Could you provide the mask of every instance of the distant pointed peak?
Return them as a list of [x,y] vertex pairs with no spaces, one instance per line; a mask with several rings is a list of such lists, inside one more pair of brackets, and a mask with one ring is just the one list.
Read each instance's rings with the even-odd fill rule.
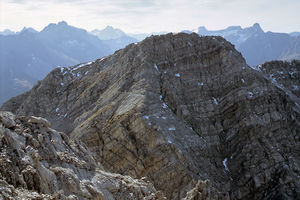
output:
[[60,30],[71,29],[79,29],[70,25],[65,21],[61,21],[56,24],[57,23],[51,23],[46,26],[41,32],[54,31]]
[[59,24],[57,25],[62,25],[67,26],[68,25],[66,21],[61,21],[57,23]]
[[260,31],[262,31],[262,29],[259,23],[254,23],[256,24],[252,24],[254,25],[252,26],[255,30]]
[[253,27],[260,27],[260,24],[259,23],[255,23],[254,22]]
[[23,29],[19,32],[23,33],[21,32],[30,32],[32,33],[39,32],[34,29],[30,27],[26,28],[28,27],[23,27]]
[[21,31],[22,32],[26,30],[28,28],[24,27],[23,28]]
[[104,28],[107,29],[116,29],[112,26],[108,25]]
[[124,33],[125,34],[122,30],[118,28],[114,28],[113,26],[108,25],[103,29],[100,31],[113,31],[118,32],[123,34]]
[[92,31],[91,32],[91,33],[97,36],[102,40],[106,40],[119,38],[126,35],[121,29],[115,28],[112,26],[108,26],[110,25],[106,26],[104,29],[98,30],[97,29]]
[[198,34],[203,35],[207,34],[209,32],[206,28],[205,26],[200,26],[198,29]]

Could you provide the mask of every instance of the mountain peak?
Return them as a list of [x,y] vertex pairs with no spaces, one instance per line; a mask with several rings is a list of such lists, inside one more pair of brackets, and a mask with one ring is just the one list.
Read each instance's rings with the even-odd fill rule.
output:
[[59,21],[57,25],[66,26],[68,25],[66,21],[60,21],[60,23]]
[[16,33],[8,29],[4,29],[3,31],[0,31],[0,35],[12,35]]
[[263,33],[263,31],[259,23],[255,23],[252,27],[255,31],[262,31]]
[[113,28],[115,27],[108,25],[102,30],[117,30],[117,28]]
[[53,23],[51,23],[42,30],[41,32],[52,30],[56,30],[57,28],[62,29],[64,29],[68,27],[72,27],[66,23],[68,22],[62,21],[58,22],[57,24]]
[[26,28],[28,27],[24,27],[20,32],[22,33],[23,32],[27,32],[25,31],[33,33],[39,32],[34,29],[30,27]]
[[104,28],[105,29],[100,30],[96,29],[92,31],[91,30],[91,34],[96,35],[99,39],[103,40],[107,40],[116,39],[126,35],[121,29],[115,28],[113,26],[109,26],[109,25]]
[[86,30],[75,27],[68,24],[64,21],[62,21],[55,24],[56,23],[51,23],[42,30],[41,33],[45,33],[58,34],[64,34],[66,37],[69,33],[67,32],[71,32],[76,33],[74,32],[81,33],[86,33]]
[[198,29],[198,34],[203,35],[208,33],[209,32],[206,28],[205,26],[200,26]]
[[201,26],[197,29],[200,31],[207,31],[207,30],[205,26]]
[[[273,197],[290,195],[292,200],[297,198],[296,188],[299,178],[294,170],[299,169],[299,164],[293,161],[300,143],[294,138],[299,128],[298,97],[292,96],[273,76],[286,67],[273,68],[279,64],[275,63],[270,67],[262,66],[256,71],[247,66],[241,54],[235,50],[234,46],[220,36],[200,37],[195,33],[189,34],[179,33],[170,35],[152,36],[137,44],[132,44],[112,55],[87,64],[54,69],[49,75],[30,91],[3,104],[2,110],[12,111],[18,115],[33,115],[48,118],[53,126],[44,128],[35,122],[22,117],[22,121],[30,126],[26,132],[16,121],[0,119],[0,123],[9,121],[7,128],[0,133],[15,143],[4,146],[6,141],[0,143],[0,148],[15,147],[20,149],[10,148],[8,152],[18,152],[20,162],[16,164],[24,168],[32,162],[37,169],[30,172],[48,177],[51,172],[51,184],[43,184],[36,191],[48,191],[49,185],[61,185],[64,177],[70,177],[73,172],[60,169],[59,165],[64,166],[71,165],[82,171],[90,165],[90,160],[95,160],[95,168],[110,169],[111,172],[125,174],[132,177],[144,177],[171,200],[183,198],[196,182],[195,193],[206,188],[211,191],[211,186],[215,186],[219,195],[216,199],[263,199],[266,193]],[[84,184],[79,181],[75,173],[71,181],[79,187],[63,186],[61,191],[67,194],[77,195],[76,191],[83,187],[86,191],[98,191],[88,180],[94,183],[105,179],[88,175]],[[74,140],[74,149],[57,146],[52,147],[52,139],[58,144],[68,145]],[[51,135],[52,128],[65,131],[68,136],[58,133]],[[3,166],[16,166],[15,162],[9,162],[8,153]],[[14,174],[2,167],[0,172],[10,177]],[[20,159],[23,155],[33,155],[27,163]],[[206,186],[197,181],[203,178],[212,182]],[[94,155],[89,158],[81,161],[81,157],[75,155]],[[22,177],[12,184],[19,187],[19,182],[24,182]],[[54,194],[62,188],[56,187],[52,190]],[[289,78],[290,70],[282,71]],[[263,69],[274,69],[267,74]],[[56,152],[54,147],[67,153]],[[86,148],[79,146],[78,139]],[[284,184],[281,180],[288,180],[288,184]],[[25,179],[30,187],[32,182]],[[25,141],[29,134],[33,137]],[[43,152],[45,143],[48,148]],[[172,176],[165,175],[167,170]],[[299,73],[292,71],[295,77]],[[39,130],[30,130],[32,126]],[[280,133],[284,133],[284,142]],[[29,169],[21,172],[27,174]],[[244,166],[242,171],[239,162]],[[13,134],[9,132],[19,129]],[[295,71],[297,66],[291,66]],[[23,188],[29,188],[25,183]],[[227,184],[231,182],[240,184]]]

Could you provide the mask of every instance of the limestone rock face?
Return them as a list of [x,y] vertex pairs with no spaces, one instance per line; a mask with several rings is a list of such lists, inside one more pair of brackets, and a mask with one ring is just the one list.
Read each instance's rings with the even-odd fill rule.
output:
[[[142,180],[135,180],[130,177],[106,172],[100,169],[101,165],[97,164],[89,151],[79,142],[70,141],[67,135],[44,126],[46,119],[33,117],[16,117],[12,114],[7,112],[0,112],[1,119],[0,124],[0,199],[93,199],[97,200],[112,199],[163,199],[159,192],[157,193],[153,185]],[[14,126],[8,125],[5,120],[14,122]]]
[[171,34],[150,37],[137,44],[132,44],[110,56],[95,61],[86,65],[55,69],[42,81],[37,84],[32,90],[5,103],[1,109],[10,111],[20,115],[31,115],[43,117],[49,120],[55,129],[66,132],[71,140],[83,142],[99,163],[108,171],[137,178],[146,177],[152,182],[157,190],[161,190],[168,199],[203,199],[207,198],[232,199],[297,199],[299,195],[299,165],[300,101],[298,96],[287,88],[283,88],[260,70],[249,68],[241,55],[232,45],[220,37],[200,37],[196,34],[181,34]]
[[257,66],[256,69],[261,71],[262,72],[274,83],[278,85],[286,90],[288,90],[298,97],[300,97],[300,61],[298,60],[293,60],[289,62],[279,61],[277,61],[267,62],[262,65]]
[[188,195],[182,200],[228,200],[230,199],[228,193],[227,195],[223,195],[218,192],[211,184],[209,180],[201,181],[199,180],[195,187],[190,191],[186,194]]

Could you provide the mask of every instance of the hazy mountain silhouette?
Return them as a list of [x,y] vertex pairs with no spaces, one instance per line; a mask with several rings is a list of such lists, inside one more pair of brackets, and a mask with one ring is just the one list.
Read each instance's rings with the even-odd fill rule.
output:
[[1,58],[0,68],[1,72],[0,77],[1,81],[0,94],[0,104],[9,98],[30,89],[33,84],[38,80],[44,78],[45,75],[58,65],[65,66],[91,61],[112,53],[113,51],[107,44],[82,29],[77,28],[70,26],[65,22],[60,22],[57,24],[50,24],[40,32],[38,32],[31,28],[25,28],[20,32],[16,34],[0,35],[0,60]]
[[294,37],[300,36],[300,32],[291,32],[293,33],[290,33],[288,34]]
[[[23,28],[21,32],[16,32],[6,29],[0,33],[0,57],[1,61],[0,66],[0,84],[0,105],[9,98],[30,89],[35,82],[41,79],[57,65],[64,66],[74,65],[80,63],[88,62],[110,54],[119,49],[131,43],[135,43],[151,35],[160,35],[167,32],[162,32],[139,34],[127,34],[119,29],[108,26],[100,31],[96,29],[90,32],[69,25],[63,21],[57,24],[51,23],[39,32],[31,28]],[[223,37],[234,45],[243,55],[249,65],[257,65],[272,60],[280,60],[300,59],[300,32],[294,32],[289,34],[283,33],[264,32],[257,22],[252,27],[242,28],[239,26],[231,26],[222,30],[212,31],[208,30],[203,26],[198,28],[197,33],[200,35],[218,35]],[[184,33],[193,33],[189,30],[185,30]]]
[[4,29],[3,31],[0,31],[0,35],[12,35],[16,33],[8,29]]
[[126,33],[119,29],[115,28],[114,28],[111,26],[107,26],[107,27],[101,30],[96,29],[90,32],[92,34],[96,36],[112,49],[114,51],[118,50],[118,49],[122,48],[131,43],[135,43],[139,41],[136,38],[128,36]]
[[99,39],[103,40],[107,40],[116,39],[121,37],[126,36],[126,33],[121,30],[117,28],[115,28],[111,26],[106,26],[105,28],[101,30],[95,29],[92,31],[90,33],[97,36]]
[[258,23],[255,23],[252,27],[242,28],[239,26],[231,26],[227,28],[222,30],[213,31],[207,30],[204,26],[198,27],[198,35],[216,35],[221,36],[232,43],[242,54],[246,60],[249,65],[256,65],[261,64],[267,61],[276,60],[280,59],[283,60],[291,59],[295,59],[299,58],[300,51],[298,51],[299,48],[295,47],[295,40],[297,40],[297,36],[298,32],[294,32],[290,34],[284,33],[264,32]]

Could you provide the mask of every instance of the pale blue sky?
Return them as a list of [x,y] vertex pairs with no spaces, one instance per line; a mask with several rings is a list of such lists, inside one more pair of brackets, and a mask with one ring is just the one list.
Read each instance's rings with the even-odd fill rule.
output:
[[126,32],[135,33],[162,31],[164,30],[177,32],[186,29],[195,29],[200,26],[205,26],[210,30],[222,29],[228,26],[235,25],[240,25],[243,27],[251,26],[256,22],[260,23],[262,28],[266,31],[285,32],[300,31],[300,0],[49,0],[45,1],[37,0],[0,0],[0,31],[7,28],[16,31],[20,30],[25,26],[34,28],[40,30],[50,23],[56,23],[63,20],[67,21],[70,25],[91,30],[96,28],[101,29],[108,25],[120,28]]

